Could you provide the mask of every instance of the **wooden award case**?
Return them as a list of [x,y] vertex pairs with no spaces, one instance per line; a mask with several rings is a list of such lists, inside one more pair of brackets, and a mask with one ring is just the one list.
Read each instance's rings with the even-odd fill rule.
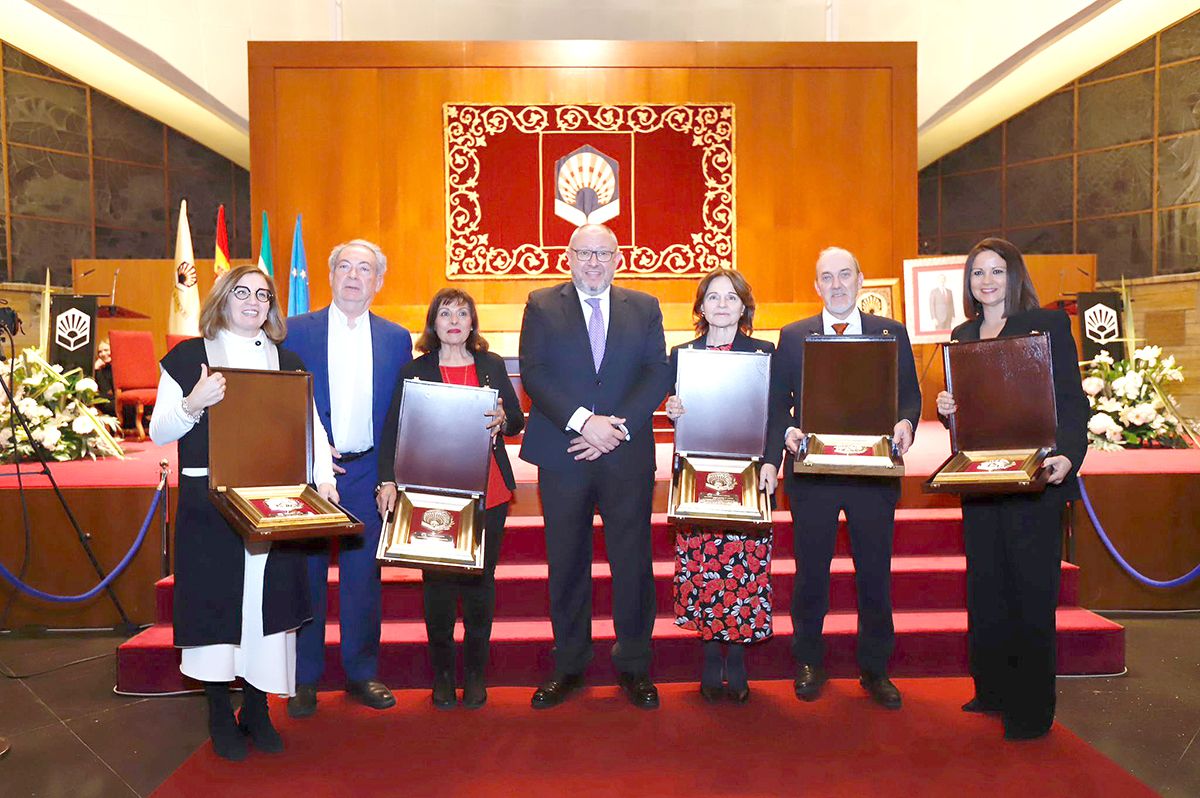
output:
[[485,413],[496,409],[498,392],[491,388],[479,388],[411,379],[405,381],[401,403],[394,467],[398,494],[395,508],[384,521],[377,556],[380,564],[481,574],[484,566],[484,505],[492,452],[492,437],[485,425]]
[[797,475],[813,474],[900,477],[904,475],[904,465],[892,439],[898,417],[898,363],[896,338],[886,333],[878,336],[808,336],[804,345],[800,426],[805,434],[793,463]]
[[209,497],[220,512],[246,540],[265,541],[303,539],[357,534],[363,531],[363,524],[343,508],[321,497],[312,486],[313,428],[312,375],[306,372],[240,369],[216,367],[211,372],[223,374],[227,383],[225,397],[206,411],[209,415]]
[[1035,492],[1045,489],[1047,475],[1042,465],[1056,444],[1057,420],[1049,335],[1044,332],[1026,335],[967,342],[952,341],[943,347],[947,390],[954,396],[958,411],[948,418],[952,453],[925,484],[926,491],[968,494]]
[[676,422],[673,470],[668,499],[668,520],[673,523],[744,532],[771,529],[770,496],[759,488],[759,479],[766,439],[770,366],[770,354],[681,348],[678,353],[677,393],[686,411]]

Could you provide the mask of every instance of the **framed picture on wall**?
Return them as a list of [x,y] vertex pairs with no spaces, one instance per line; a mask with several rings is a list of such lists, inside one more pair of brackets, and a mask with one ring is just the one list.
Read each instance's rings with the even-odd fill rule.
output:
[[899,320],[900,307],[899,286],[900,282],[898,278],[879,278],[877,279],[864,279],[862,288],[858,296],[858,307],[861,313],[880,316]]
[[904,261],[904,303],[906,328],[913,344],[949,342],[951,329],[965,320],[962,305],[963,275],[966,259],[965,255],[909,259]]

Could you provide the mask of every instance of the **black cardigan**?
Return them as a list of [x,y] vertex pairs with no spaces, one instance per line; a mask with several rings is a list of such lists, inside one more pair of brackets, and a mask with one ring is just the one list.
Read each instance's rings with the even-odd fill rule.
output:
[[[501,434],[496,436],[493,448],[497,464],[505,483],[511,491],[517,488],[504,442],[504,436],[518,434],[524,427],[525,421],[516,392],[508,376],[504,358],[489,351],[474,353],[476,372],[481,387],[498,389],[505,413],[505,421],[501,428]],[[435,350],[411,361],[403,367],[386,417],[381,439],[378,467],[379,482],[394,481],[394,464],[400,407],[405,379],[419,379],[429,382],[443,382],[439,365],[439,352]]]
[[[1082,390],[1076,346],[1071,330],[1070,319],[1064,311],[1036,308],[1009,316],[998,337],[1008,337],[1028,334],[1036,331],[1049,333],[1050,340],[1057,422],[1056,453],[1066,456],[1072,463],[1071,471],[1061,484],[1047,486],[1047,494],[1065,501],[1080,498],[1077,474],[1087,452],[1087,424],[1089,417],[1089,404]],[[957,326],[951,334],[953,339],[963,341],[980,340],[981,316]]]

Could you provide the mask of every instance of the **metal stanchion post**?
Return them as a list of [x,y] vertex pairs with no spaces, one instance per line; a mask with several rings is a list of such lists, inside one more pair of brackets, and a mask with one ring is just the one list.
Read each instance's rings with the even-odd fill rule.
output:
[[168,478],[169,474],[169,462],[164,458],[160,463],[160,478],[163,489],[162,500],[162,517],[160,549],[161,558],[160,571],[160,576],[164,578],[171,573],[170,530],[171,519],[170,514],[170,491]]

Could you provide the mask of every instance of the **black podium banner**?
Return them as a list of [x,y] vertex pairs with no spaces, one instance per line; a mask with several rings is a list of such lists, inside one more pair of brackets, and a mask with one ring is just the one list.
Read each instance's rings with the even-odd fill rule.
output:
[[1123,327],[1123,305],[1119,294],[1115,292],[1080,292],[1078,296],[1078,308],[1082,341],[1082,358],[1087,361],[1093,360],[1101,350],[1106,350],[1116,361],[1125,358],[1125,331]]
[[61,365],[66,372],[78,367],[88,376],[93,376],[96,344],[95,338],[97,307],[97,296],[52,295],[51,300],[48,350],[47,358],[50,363]]

